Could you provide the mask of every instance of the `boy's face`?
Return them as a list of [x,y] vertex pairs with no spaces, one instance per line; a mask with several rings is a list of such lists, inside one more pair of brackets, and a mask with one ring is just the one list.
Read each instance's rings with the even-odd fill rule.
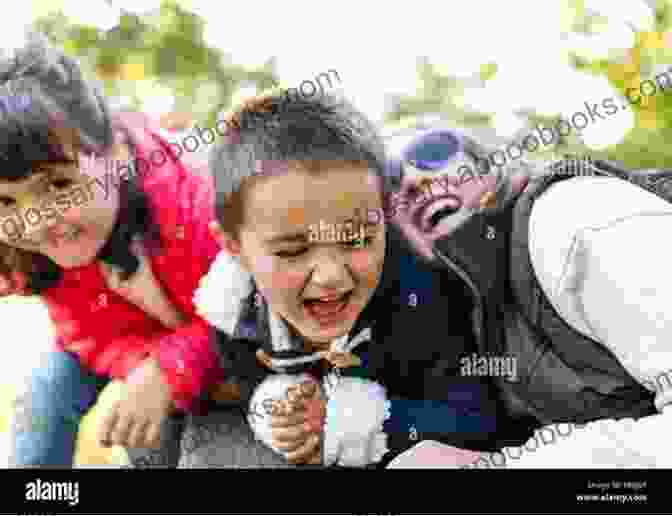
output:
[[[382,210],[380,185],[376,177],[365,167],[341,164],[313,174],[291,167],[285,173],[259,178],[245,191],[243,224],[240,229],[240,240],[233,240],[219,235],[220,243],[230,252],[240,255],[241,263],[253,276],[257,286],[273,312],[282,317],[308,342],[319,348],[327,347],[331,340],[347,334],[372,296],[381,275],[385,252],[385,225],[382,217],[372,217],[377,223],[365,221],[367,210]],[[355,219],[359,213],[366,230],[351,241],[335,232],[344,227],[346,221]],[[333,227],[336,242],[327,233]],[[321,228],[322,232],[316,236],[315,228]]]
[[23,180],[15,182],[0,181],[0,241],[13,247],[45,255],[61,267],[68,268],[83,266],[91,263],[107,240],[115,222],[119,204],[118,191],[112,183],[104,159],[91,160],[81,154],[78,167],[76,160],[66,163],[48,163]]

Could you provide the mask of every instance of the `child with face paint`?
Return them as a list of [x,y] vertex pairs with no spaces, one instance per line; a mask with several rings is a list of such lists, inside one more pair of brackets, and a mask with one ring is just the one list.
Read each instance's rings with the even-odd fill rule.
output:
[[401,230],[419,256],[428,261],[435,261],[434,244],[451,233],[473,213],[495,210],[520,193],[529,180],[530,167],[521,160],[504,168],[498,166],[488,148],[480,144],[461,131],[444,126],[418,128],[412,139],[390,156],[386,171],[396,188],[390,197],[390,207],[386,214],[387,218]]
[[[500,453],[475,458],[470,467],[549,468],[668,468],[672,460],[665,438],[672,422],[672,394],[668,375],[672,361],[669,339],[672,317],[668,308],[672,287],[666,270],[672,258],[672,248],[664,238],[672,226],[672,175],[667,169],[630,170],[616,162],[568,156],[548,162],[528,162],[521,158],[502,165],[503,150],[491,152],[484,145],[459,136],[448,124],[423,129],[389,161],[406,208],[394,213],[393,223],[408,237],[417,253],[438,267],[450,266],[471,289],[478,308],[472,320],[482,353],[514,358],[521,365],[517,381],[504,374],[494,376],[512,433],[528,431],[531,439],[522,446],[505,446]],[[462,166],[473,168],[485,156],[492,156],[501,174],[456,174]],[[444,194],[432,199],[421,198],[419,184],[425,178],[439,178]],[[435,450],[426,446],[414,457],[409,455],[396,462],[403,468]],[[452,457],[437,457],[436,465],[451,466]],[[556,433],[564,438],[554,443]]]
[[[104,415],[99,436],[101,443],[143,448],[158,445],[161,428],[170,414],[196,408],[195,401],[214,382],[219,370],[207,323],[195,314],[192,297],[200,277],[204,275],[219,249],[207,230],[213,215],[210,182],[171,157],[170,148],[143,114],[132,113],[109,114],[106,103],[93,86],[85,81],[76,62],[50,46],[40,34],[29,33],[25,44],[0,63],[0,91],[31,100],[22,110],[4,110],[0,116],[0,211],[0,258],[3,294],[39,295],[47,306],[56,334],[56,350],[47,353],[27,384],[22,421],[14,431],[11,464],[18,466],[71,467],[78,422],[110,380],[123,382],[125,396]],[[140,175],[133,165],[142,158],[154,166]]]
[[[482,450],[496,445],[496,408],[485,379],[459,377],[458,357],[475,345],[468,328],[470,301],[465,291],[460,296],[457,278],[447,269],[436,269],[418,260],[399,232],[385,222],[386,188],[383,144],[371,122],[348,103],[325,96],[317,100],[299,99],[281,109],[282,94],[272,92],[251,99],[224,117],[240,143],[213,148],[210,164],[217,191],[216,220],[211,230],[223,248],[195,296],[199,313],[219,330],[220,350],[228,369],[227,377],[236,382],[253,434],[288,463],[354,467],[380,466],[421,440],[435,440],[457,447]],[[365,233],[349,239],[311,238],[311,227],[342,227],[352,221],[364,221]],[[230,468],[229,450],[238,445],[222,435],[216,449],[208,447],[208,463]],[[268,175],[255,173],[258,161],[286,164]],[[412,280],[398,276],[405,263],[419,268]],[[239,451],[236,466],[261,467],[257,462],[242,463]],[[441,295],[445,288],[452,293],[450,298]]]

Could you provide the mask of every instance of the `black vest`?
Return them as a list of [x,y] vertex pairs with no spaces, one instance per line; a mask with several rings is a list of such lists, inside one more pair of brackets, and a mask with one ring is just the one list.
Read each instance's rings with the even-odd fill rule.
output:
[[[521,194],[496,213],[475,213],[451,234],[435,245],[436,255],[461,276],[469,286],[475,301],[474,325],[479,351],[482,355],[512,356],[517,358],[517,380],[512,382],[505,378],[495,378],[504,404],[511,417],[522,421],[531,416],[541,425],[562,422],[582,423],[605,418],[638,418],[656,413],[653,401],[655,395],[639,384],[621,365],[617,358],[606,347],[574,330],[561,318],[543,292],[533,271],[528,248],[529,219],[535,200],[553,183],[573,176],[557,173],[532,180]],[[628,172],[610,163],[594,161],[601,171],[594,175],[615,176],[634,183],[668,200],[672,200],[672,172]]]

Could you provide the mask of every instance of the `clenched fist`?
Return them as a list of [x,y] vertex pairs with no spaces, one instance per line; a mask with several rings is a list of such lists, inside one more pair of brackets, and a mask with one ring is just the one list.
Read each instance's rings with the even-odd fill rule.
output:
[[323,431],[326,414],[326,402],[319,386],[315,381],[306,381],[287,388],[285,399],[273,402],[271,412],[271,422],[273,446],[282,452],[289,463],[296,464],[302,463],[321,464],[321,436]]

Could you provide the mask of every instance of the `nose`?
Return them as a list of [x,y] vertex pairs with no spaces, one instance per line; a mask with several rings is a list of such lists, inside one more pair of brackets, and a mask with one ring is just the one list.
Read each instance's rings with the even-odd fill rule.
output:
[[341,250],[339,246],[330,244],[318,246],[315,250],[315,256],[311,266],[312,273],[309,281],[316,286],[322,291],[328,291],[330,290],[339,291],[352,286],[352,277],[346,256],[346,251]]

